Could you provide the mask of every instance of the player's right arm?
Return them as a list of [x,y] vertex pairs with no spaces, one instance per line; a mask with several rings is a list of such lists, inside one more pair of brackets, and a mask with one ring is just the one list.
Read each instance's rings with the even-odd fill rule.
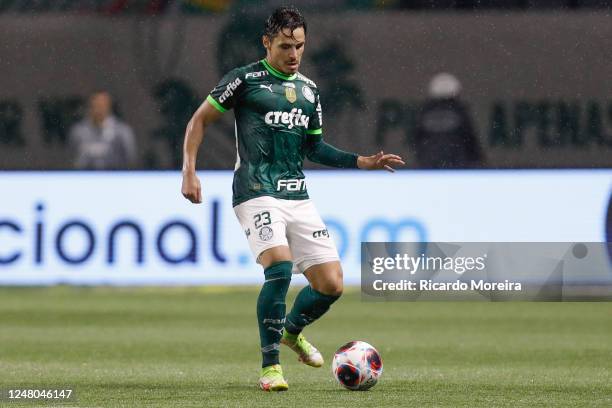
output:
[[196,165],[197,153],[204,136],[207,126],[217,120],[226,111],[233,108],[243,89],[244,78],[240,69],[234,69],[225,75],[194,114],[188,124],[186,130],[183,151],[183,166],[182,170],[183,178],[181,191],[184,197],[193,203],[202,203],[201,183],[196,174]]
[[182,173],[183,177],[181,190],[184,197],[193,203],[202,203],[201,183],[196,174],[196,165],[197,153],[203,139],[206,127],[217,119],[223,114],[206,99],[193,115],[186,128],[183,150],[183,162]]

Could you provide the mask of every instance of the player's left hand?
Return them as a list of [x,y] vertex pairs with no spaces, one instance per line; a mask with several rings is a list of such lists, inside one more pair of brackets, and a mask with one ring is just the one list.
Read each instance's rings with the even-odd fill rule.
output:
[[397,155],[393,154],[385,154],[381,151],[375,155],[369,156],[359,156],[357,162],[358,168],[362,169],[371,170],[384,169],[390,172],[395,172],[394,167],[406,165],[401,157]]

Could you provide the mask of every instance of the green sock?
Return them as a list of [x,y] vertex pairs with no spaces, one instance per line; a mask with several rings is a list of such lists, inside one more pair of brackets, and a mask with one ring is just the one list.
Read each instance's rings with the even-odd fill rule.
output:
[[265,269],[264,273],[266,281],[262,287],[257,302],[257,313],[260,337],[262,357],[262,367],[279,364],[280,340],[282,336],[286,310],[285,300],[287,291],[291,279],[292,261],[284,261],[272,265]]
[[305,287],[301,290],[296,298],[291,312],[286,316],[285,329],[290,335],[297,335],[302,331],[304,327],[318,319],[329,310],[330,306],[340,297],[338,296],[325,295],[315,290],[309,285]]

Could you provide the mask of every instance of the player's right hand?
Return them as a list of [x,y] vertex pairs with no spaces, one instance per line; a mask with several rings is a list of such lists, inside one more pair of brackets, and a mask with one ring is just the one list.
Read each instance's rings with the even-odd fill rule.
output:
[[184,197],[193,203],[201,203],[202,199],[201,184],[199,178],[193,173],[183,173],[182,187],[181,191]]

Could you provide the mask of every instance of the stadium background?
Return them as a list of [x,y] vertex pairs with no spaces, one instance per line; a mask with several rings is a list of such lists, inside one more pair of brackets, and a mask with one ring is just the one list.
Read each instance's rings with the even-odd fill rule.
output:
[[[211,406],[248,405],[262,397],[251,394],[251,368],[257,366],[255,347],[237,353],[225,343],[241,336],[256,345],[253,309],[255,288],[216,286],[258,284],[262,279],[231,210],[231,173],[236,155],[231,112],[211,128],[198,156],[205,203],[194,207],[180,196],[180,151],[185,126],[192,113],[226,70],[264,56],[258,42],[262,21],[280,1],[165,0],[34,1],[0,0],[0,286],[0,345],[0,386],[61,384],[67,378],[80,389],[82,402],[105,406],[168,406],[186,397],[195,407],[205,397]],[[381,149],[405,156],[408,168],[394,174],[325,170],[307,163],[309,189],[341,250],[348,284],[359,283],[359,242],[369,240],[610,242],[612,236],[612,109],[610,70],[612,62],[610,2],[602,0],[538,1],[465,0],[413,1],[338,0],[334,1],[294,1],[310,23],[303,72],[322,88],[326,140],[342,148],[369,154]],[[332,318],[312,332],[328,355],[345,340],[364,338],[379,346],[389,370],[380,386],[367,396],[317,394],[308,389],[331,389],[327,372],[311,379],[289,364],[297,389],[316,404],[491,406],[610,406],[610,309],[607,304],[555,305],[391,304],[372,307],[362,304],[352,288]],[[422,169],[415,154],[415,125],[433,74],[449,71],[462,82],[462,99],[469,105],[484,158],[473,169]],[[134,128],[138,151],[137,163],[123,171],[74,171],[74,154],[68,143],[69,128],[85,115],[88,95],[102,88],[112,93],[117,114]],[[205,285],[179,289],[106,289],[100,285]],[[210,392],[227,369],[242,373],[225,381],[220,394]],[[76,287],[25,288],[21,286],[72,284]],[[224,322],[239,315],[234,332]],[[241,363],[217,355],[223,348]],[[203,359],[213,363],[212,371],[195,363]],[[174,330],[172,342],[163,333]],[[117,388],[115,397],[103,393]]]

